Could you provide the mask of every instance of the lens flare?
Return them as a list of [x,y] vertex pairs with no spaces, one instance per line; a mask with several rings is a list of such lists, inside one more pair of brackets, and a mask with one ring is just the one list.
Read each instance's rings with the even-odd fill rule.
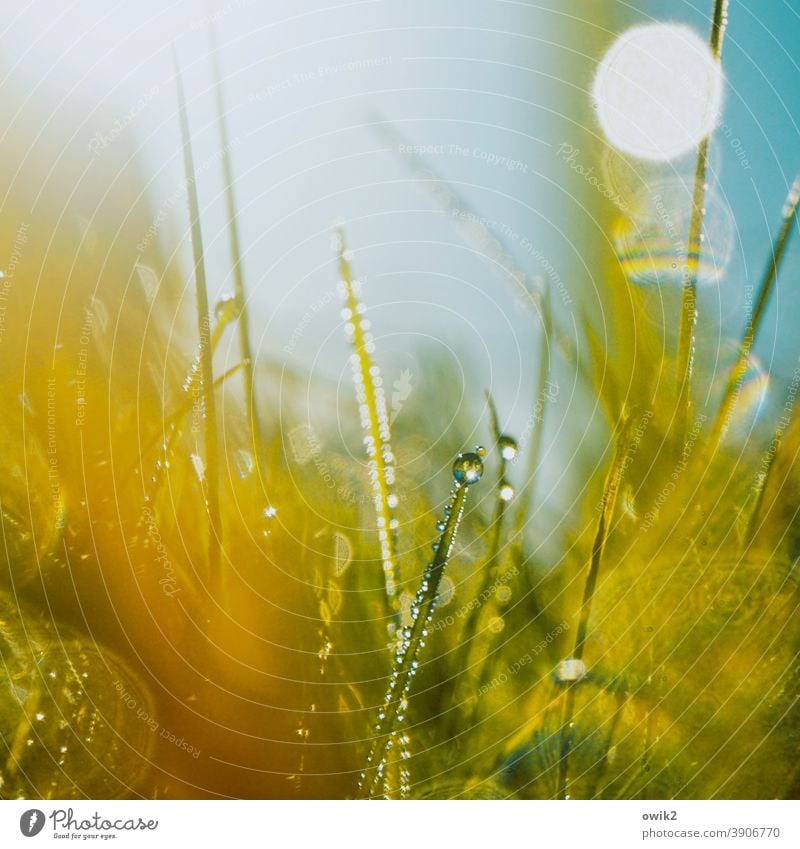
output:
[[598,120],[609,143],[621,151],[643,159],[667,161],[689,151],[714,129],[721,107],[723,78],[721,68],[705,42],[689,27],[673,24],[654,24],[631,28],[613,44],[600,63],[593,86],[593,97]]
[[[733,390],[735,401],[725,425],[725,433],[728,441],[743,442],[755,438],[753,432],[759,422],[767,402],[770,382],[769,375],[755,354],[750,354],[747,359],[747,367]],[[698,346],[696,360],[697,400],[713,410],[717,409],[725,392],[730,374],[739,356],[739,343],[725,339],[716,344],[702,343]]]
[[735,226],[730,210],[722,197],[716,192],[709,192],[706,198],[701,244],[699,256],[687,256],[691,210],[691,188],[682,180],[676,179],[656,183],[639,192],[631,203],[629,215],[620,219],[615,229],[614,240],[618,258],[626,275],[631,282],[641,286],[680,285],[687,268],[695,273],[698,285],[711,285],[719,282],[730,260],[735,244],[734,236]]

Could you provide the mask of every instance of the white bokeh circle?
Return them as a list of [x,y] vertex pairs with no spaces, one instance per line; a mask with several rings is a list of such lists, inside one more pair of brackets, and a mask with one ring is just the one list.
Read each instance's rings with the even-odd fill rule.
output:
[[669,23],[656,23],[632,28],[619,37],[602,59],[597,71],[592,91],[597,118],[609,143],[619,150],[643,159],[666,161],[676,158],[694,147],[713,130],[721,110],[723,81],[721,67],[706,43],[690,27]]

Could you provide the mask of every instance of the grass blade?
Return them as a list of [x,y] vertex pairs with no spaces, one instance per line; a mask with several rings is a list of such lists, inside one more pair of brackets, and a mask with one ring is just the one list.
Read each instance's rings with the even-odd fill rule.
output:
[[[700,141],[696,162],[691,215],[688,238],[686,263],[684,267],[676,375],[677,397],[676,428],[679,448],[683,449],[691,414],[691,383],[694,364],[695,337],[697,321],[697,280],[702,240],[702,234],[709,153],[710,135]],[[715,0],[709,42],[710,49],[715,60],[720,61],[727,20],[729,0]]]
[[173,46],[173,54],[177,91],[184,166],[190,222],[196,295],[196,303],[199,343],[200,376],[203,402],[205,451],[204,456],[205,471],[203,481],[209,521],[208,564],[209,573],[215,580],[219,579],[221,536],[218,483],[218,439],[214,390],[209,308],[198,197],[185,95],[176,52]]
[[258,472],[263,483],[263,470],[261,464],[263,453],[263,442],[258,410],[254,376],[254,363],[249,333],[249,319],[243,273],[239,231],[234,192],[234,185],[230,154],[230,145],[222,87],[218,45],[215,31],[212,26],[212,57],[218,118],[219,138],[225,187],[226,209],[234,288],[234,296],[237,308],[239,345],[243,376],[245,406],[249,419],[253,451]]

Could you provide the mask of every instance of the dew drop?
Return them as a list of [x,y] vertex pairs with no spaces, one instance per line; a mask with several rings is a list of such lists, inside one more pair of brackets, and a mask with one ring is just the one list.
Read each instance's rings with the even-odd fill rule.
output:
[[102,300],[93,295],[90,299],[89,307],[87,311],[87,318],[90,314],[93,325],[93,333],[101,335],[107,331],[109,322],[109,316],[107,307]]
[[352,547],[348,538],[341,533],[335,532],[333,535],[333,554],[335,575],[338,577],[342,575],[350,564],[352,560]]
[[456,482],[460,484],[472,485],[480,480],[483,474],[484,467],[482,459],[477,452],[466,452],[468,453],[459,454],[453,466],[453,475]]
[[191,454],[191,461],[198,478],[201,482],[205,480],[205,463],[202,457],[197,454]]
[[226,324],[238,318],[239,312],[238,301],[235,295],[230,294],[224,296],[217,301],[214,307],[214,315],[218,322]]
[[137,264],[135,268],[139,281],[141,287],[145,295],[146,300],[150,303],[154,301],[160,285],[160,280],[157,274],[148,266],[141,264]]
[[401,623],[404,627],[408,627],[413,624],[414,618],[412,611],[412,607],[414,602],[414,597],[411,593],[403,592],[400,597]]
[[502,501],[507,502],[511,501],[515,494],[513,486],[505,480],[501,482],[499,490],[499,496]]
[[512,596],[512,592],[510,587],[506,585],[502,585],[497,588],[496,595],[497,600],[502,604],[506,604],[510,600]]
[[585,664],[582,660],[574,658],[568,658],[559,662],[556,671],[556,675],[559,681],[568,682],[580,681],[587,675],[587,668]]
[[452,601],[455,591],[455,587],[453,581],[449,576],[445,575],[442,578],[439,585],[437,597],[437,607],[445,607]]
[[638,520],[639,516],[637,511],[636,498],[635,492],[632,485],[629,484],[625,486],[621,495],[620,503],[623,511],[628,517],[634,520]]
[[501,455],[504,459],[509,461],[514,459],[518,452],[518,446],[516,441],[510,436],[504,434],[500,436],[498,443]]
[[243,449],[238,449],[234,454],[234,460],[236,468],[240,478],[244,479],[250,476],[254,469],[254,461],[252,455],[247,451]]

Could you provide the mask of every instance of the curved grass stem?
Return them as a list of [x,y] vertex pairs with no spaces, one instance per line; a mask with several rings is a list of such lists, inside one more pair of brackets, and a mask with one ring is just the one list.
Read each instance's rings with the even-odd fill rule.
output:
[[739,388],[748,368],[749,358],[759,330],[763,321],[765,311],[776,282],[780,266],[794,226],[800,201],[800,174],[795,180],[789,192],[782,211],[782,224],[773,245],[770,260],[760,286],[755,307],[752,316],[748,321],[740,345],[738,357],[730,372],[722,400],[712,425],[709,438],[709,443],[712,453],[716,451],[725,433],[738,396]]
[[[504,495],[504,488],[508,485],[506,480],[507,458],[503,450],[504,436],[500,430],[496,408],[491,396],[487,391],[487,402],[490,412],[493,438],[500,457],[497,484],[497,498],[494,515],[490,527],[490,540],[489,555],[482,568],[483,582],[476,597],[479,601],[490,597],[493,583],[496,579],[497,565],[499,560],[503,527],[509,501]],[[454,674],[462,677],[456,679],[466,683],[470,682],[469,669],[469,662],[481,615],[481,603],[471,607],[462,632],[461,644],[456,654],[454,666]],[[472,725],[477,707],[476,702],[457,696],[455,702],[467,706],[467,712],[462,721],[466,728]]]
[[552,320],[550,291],[548,286],[540,306],[541,332],[538,360],[539,365],[534,407],[531,416],[533,422],[526,474],[520,493],[513,536],[515,549],[515,560],[520,561],[524,544],[524,534],[535,492],[535,485],[539,470],[540,457],[548,395],[548,382],[551,369],[551,358],[549,341],[552,333]]
[[[683,450],[691,417],[691,384],[694,365],[694,354],[697,319],[697,278],[702,246],[702,237],[705,197],[706,192],[710,137],[706,135],[699,144],[696,162],[691,214],[688,237],[686,261],[684,267],[676,375],[677,398],[676,417],[676,429],[679,449]],[[729,0],[715,0],[709,40],[709,46],[715,60],[720,61],[727,22]]]
[[[496,233],[485,223],[485,219],[475,212],[453,186],[440,176],[422,157],[415,153],[406,153],[404,156],[414,177],[423,183],[425,188],[441,209],[450,216],[451,222],[466,244],[503,276],[510,284],[515,295],[523,303],[532,303],[538,312],[542,312],[544,299],[549,296],[549,287],[527,273],[515,259],[506,239],[517,239],[519,235],[505,227],[506,232]],[[547,335],[559,349],[566,361],[580,366],[578,354],[569,329],[557,316],[550,320],[553,329]],[[393,148],[409,151],[413,148],[396,128],[377,117],[374,124],[377,134],[388,141]]]
[[236,306],[239,344],[243,375],[245,409],[248,413],[253,451],[257,470],[263,483],[263,442],[257,402],[254,373],[254,363],[249,333],[249,319],[246,294],[244,283],[239,231],[233,185],[234,185],[230,154],[230,146],[221,78],[221,73],[216,32],[212,26],[212,57],[218,118],[219,140],[222,156],[223,177],[225,186],[226,209]]
[[[615,455],[604,484],[601,511],[592,547],[591,557],[585,583],[576,636],[571,660],[582,663],[594,596],[600,572],[611,520],[615,507],[628,453],[628,434],[630,419],[623,421],[617,435]],[[576,693],[581,678],[575,678],[566,684],[560,735],[560,752],[558,776],[558,797],[564,800],[568,795],[569,770],[568,771]]]
[[749,515],[743,542],[743,548],[748,548],[754,541],[761,527],[762,515],[766,490],[775,468],[776,461],[781,451],[785,432],[791,425],[794,420],[797,406],[796,401],[792,400],[788,410],[785,406],[785,412],[775,430],[770,446],[763,456],[761,464],[762,470],[759,474],[755,486],[755,500]]
[[204,417],[204,439],[205,443],[203,484],[209,521],[208,563],[209,576],[216,581],[221,579],[219,573],[222,532],[219,507],[218,452],[218,442],[216,412],[213,383],[213,370],[208,296],[196,180],[185,95],[176,52],[173,45],[173,54],[177,91],[185,176],[190,221],[199,341],[200,376]]
[[390,428],[380,370],[372,359],[374,347],[368,323],[363,315],[364,309],[356,294],[357,285],[345,254],[343,234],[338,233],[336,241],[341,281],[347,315],[346,329],[353,349],[352,363],[361,423],[363,429],[375,506],[383,569],[386,604],[397,626],[399,623],[399,599],[398,592],[396,523],[395,515],[396,497],[393,492],[394,478],[394,460],[390,440]]
[[[469,486],[479,480],[483,469],[480,450],[478,454],[460,455],[454,470],[456,480],[446,512],[447,518],[432,561],[427,565],[411,608],[411,623],[403,628],[395,654],[388,688],[380,707],[365,770],[360,775],[359,792],[370,799],[385,786],[388,754],[394,743],[398,728],[405,718],[411,686],[419,665],[418,658],[420,650],[424,647],[429,625],[435,609],[440,583],[454,544],[463,515]],[[468,463],[472,470],[462,479],[457,471],[459,463]]]

